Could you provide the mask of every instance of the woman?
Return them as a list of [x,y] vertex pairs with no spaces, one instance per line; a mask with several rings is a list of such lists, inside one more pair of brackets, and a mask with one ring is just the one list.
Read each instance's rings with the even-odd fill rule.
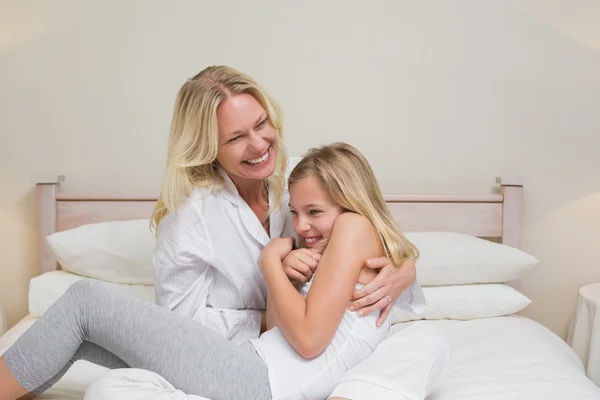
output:
[[[172,121],[167,164],[162,190],[153,217],[153,225],[157,230],[157,242],[154,261],[156,300],[158,304],[200,322],[225,337],[237,343],[257,337],[265,328],[266,285],[255,263],[264,247],[272,238],[294,236],[287,208],[288,198],[286,179],[297,160],[288,161],[282,141],[282,121],[278,105],[252,78],[229,67],[218,66],[207,68],[185,83],[178,93]],[[383,308],[377,323],[381,323],[389,314],[394,302],[419,313],[426,302],[416,280],[413,260],[408,260],[398,269],[383,256],[366,263],[367,268],[381,269],[377,278],[363,289],[355,292],[351,308],[366,315]],[[301,283],[311,278],[319,257],[312,258],[310,250],[290,254],[284,262],[286,274],[291,280]]]
[[[178,94],[172,124],[164,184],[153,218],[158,233],[155,257],[155,283],[157,304],[200,322],[222,336],[238,343],[257,337],[265,328],[266,287],[255,261],[270,238],[293,235],[287,212],[286,176],[292,165],[288,165],[281,139],[281,119],[277,105],[251,78],[228,67],[209,67],[185,83]],[[367,262],[368,267],[383,268],[371,283],[354,294],[355,302],[349,306],[365,315],[383,308],[378,324],[389,314],[393,301],[420,311],[425,301],[415,278],[414,262],[408,260],[398,270],[383,257]],[[310,278],[318,258],[308,258],[306,253],[294,252],[284,262],[286,273],[292,279],[304,281]],[[124,364],[95,346],[87,343],[74,355],[114,369]],[[62,375],[63,371],[45,384],[50,385]]]
[[[124,367],[142,368],[156,372],[185,392],[215,399],[323,399],[329,395],[348,370],[367,358],[385,337],[390,325],[387,319],[381,329],[375,326],[375,315],[364,318],[346,309],[354,289],[375,279],[376,271],[362,267],[365,258],[390,256],[396,263],[419,256],[417,250],[402,236],[385,204],[369,166],[359,153],[349,145],[337,144],[312,152],[295,168],[290,177],[290,205],[294,229],[304,245],[322,256],[318,271],[299,293],[289,281],[283,269],[283,260],[291,254],[294,244],[293,238],[278,238],[271,241],[262,252],[259,262],[268,290],[267,323],[271,329],[260,337],[238,346],[196,322],[149,303],[128,297],[100,283],[86,280],[76,283],[10,348],[0,362],[0,400],[13,400],[30,390],[36,393],[71,364],[77,352],[92,344]],[[406,392],[430,378],[445,353],[440,351],[440,356],[421,360],[431,371],[421,375],[412,374],[403,378]],[[420,348],[423,343],[416,339],[412,345],[422,355],[424,350],[443,350],[438,344],[428,349]]]

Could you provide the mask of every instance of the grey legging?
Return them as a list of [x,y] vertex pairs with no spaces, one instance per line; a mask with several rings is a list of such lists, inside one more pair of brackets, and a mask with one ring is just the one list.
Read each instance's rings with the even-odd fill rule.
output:
[[14,377],[24,388],[39,395],[53,385],[69,368],[76,360],[83,359],[110,368],[139,368],[156,372],[182,391],[216,400],[221,399],[271,399],[266,365],[249,343],[238,346],[199,323],[151,303],[138,300],[96,281],[83,280],[72,285],[32,327],[26,331],[4,355],[7,364]]

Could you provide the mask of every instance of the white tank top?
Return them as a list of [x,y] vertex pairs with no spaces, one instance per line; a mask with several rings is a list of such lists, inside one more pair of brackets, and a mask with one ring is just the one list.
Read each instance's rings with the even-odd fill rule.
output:
[[[338,384],[345,373],[368,357],[386,336],[390,328],[389,316],[379,329],[375,324],[380,313],[376,312],[364,317],[357,317],[356,312],[346,310],[332,341],[326,349],[318,356],[309,360],[302,357],[289,344],[278,327],[265,332],[257,339],[251,340],[258,353],[267,365],[272,398],[277,400],[316,399],[326,399]],[[301,294],[306,297],[312,283],[312,279],[301,288]],[[360,288],[364,285],[357,284],[356,289]]]

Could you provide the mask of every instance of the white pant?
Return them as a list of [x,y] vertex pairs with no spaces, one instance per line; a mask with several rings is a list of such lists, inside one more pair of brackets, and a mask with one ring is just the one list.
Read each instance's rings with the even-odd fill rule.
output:
[[[394,325],[389,335],[376,349],[371,356],[346,374],[331,396],[356,400],[423,400],[429,395],[442,376],[450,355],[450,342],[443,333],[426,321]],[[175,388],[161,376],[149,371],[137,369],[118,369],[110,372],[104,377],[95,382],[89,387],[83,400],[208,400],[202,396],[188,395]]]
[[422,400],[426,398],[440,381],[450,357],[450,341],[442,331],[426,320],[412,323],[396,324],[392,328],[388,336],[375,350],[368,358],[346,373],[339,384],[330,396],[355,400]]
[[140,369],[129,368],[127,369],[116,369],[111,371],[106,375],[93,383],[89,386],[83,400],[190,400],[211,400],[204,397],[193,395],[189,395],[177,389],[167,381],[159,375],[151,371]]

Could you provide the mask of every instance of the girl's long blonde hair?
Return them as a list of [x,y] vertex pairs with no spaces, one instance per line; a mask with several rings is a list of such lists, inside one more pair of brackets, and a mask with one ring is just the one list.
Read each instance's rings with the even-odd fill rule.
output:
[[275,203],[269,205],[268,215],[282,204],[285,187],[285,172],[287,164],[287,156],[284,149],[282,137],[282,118],[279,106],[252,77],[226,66],[212,66],[205,69],[192,78],[186,81],[177,94],[172,120],[168,146],[167,163],[160,194],[151,217],[151,227],[157,232],[160,221],[169,212],[175,212],[183,200],[188,197],[194,188],[206,188],[213,190],[223,186],[223,180],[217,170],[218,133],[217,118],[217,108],[228,97],[244,93],[253,96],[264,108],[270,123],[278,131],[276,167],[274,173],[267,180],[264,190],[272,189],[274,193]]
[[406,259],[418,260],[419,251],[401,232],[386,204],[375,176],[368,162],[357,149],[347,143],[334,143],[320,148],[312,149],[304,156],[291,173],[287,183],[290,186],[302,179],[312,176],[316,176],[327,191],[338,205],[347,211],[359,214],[367,218],[375,227],[382,239],[386,253],[396,267],[400,267]]

